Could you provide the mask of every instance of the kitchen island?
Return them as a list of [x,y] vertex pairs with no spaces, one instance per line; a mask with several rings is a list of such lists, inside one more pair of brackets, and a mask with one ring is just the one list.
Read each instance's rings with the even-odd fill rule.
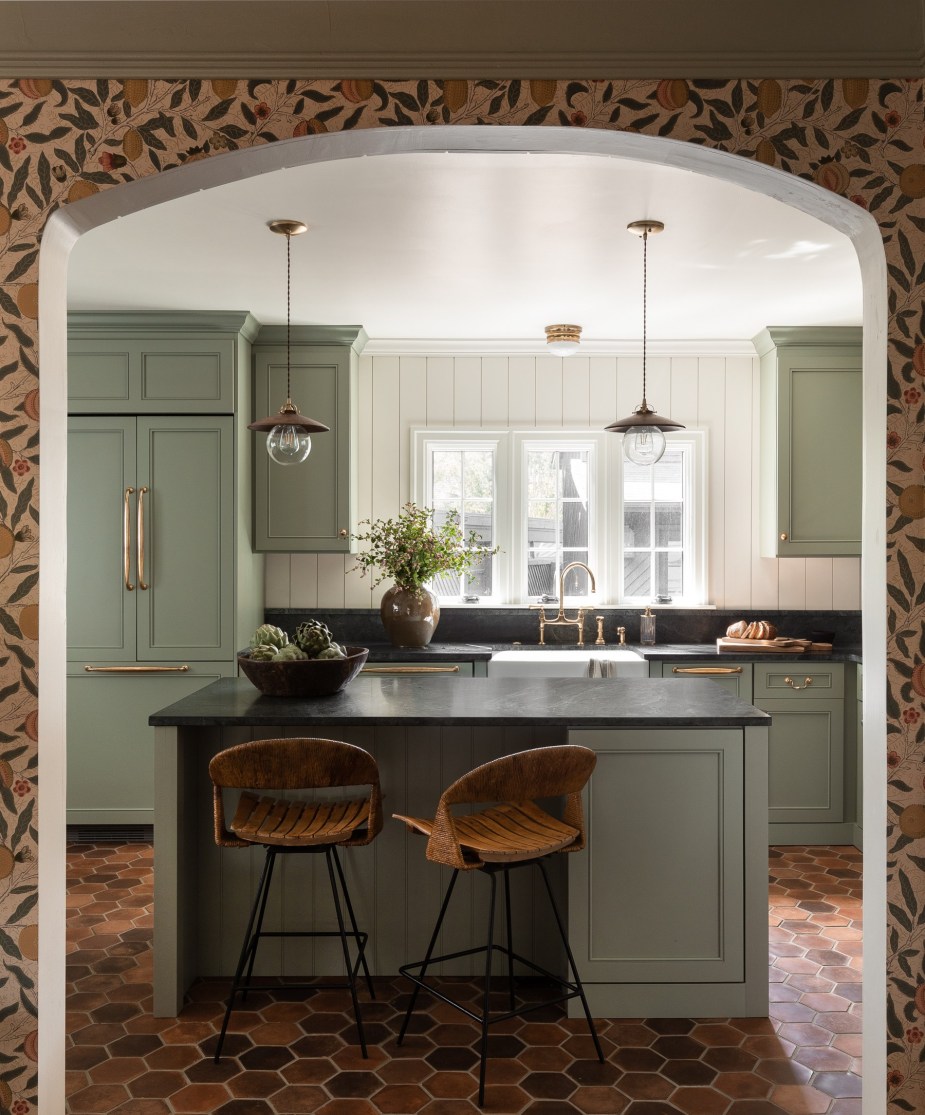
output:
[[[440,793],[455,778],[485,760],[528,748],[572,741],[593,748],[599,761],[585,794],[590,847],[583,854],[554,858],[555,884],[568,900],[570,938],[594,1013],[611,1017],[767,1015],[767,715],[711,683],[671,679],[526,679],[360,676],[336,697],[302,700],[264,697],[245,679],[222,679],[151,716],[156,738],[155,819],[155,1016],[175,1016],[193,979],[231,974],[262,860],[262,849],[220,849],[214,845],[208,761],[222,748],[256,738],[315,735],[354,742],[374,754],[380,766],[385,813],[432,814]],[[380,835],[369,847],[353,849],[344,857],[359,920],[371,935],[367,953],[374,973],[393,974],[399,965],[422,955],[445,882],[444,870],[425,861],[423,842],[389,819]],[[314,886],[314,857],[294,857],[281,865],[281,882],[268,907],[268,928],[290,929],[332,921],[325,885]],[[554,969],[564,966],[542,902],[525,871],[513,893],[515,949]],[[258,961],[261,975],[329,975],[340,970],[334,945],[323,939],[269,943]],[[440,951],[462,950],[482,937],[488,889],[476,873],[467,873]]]

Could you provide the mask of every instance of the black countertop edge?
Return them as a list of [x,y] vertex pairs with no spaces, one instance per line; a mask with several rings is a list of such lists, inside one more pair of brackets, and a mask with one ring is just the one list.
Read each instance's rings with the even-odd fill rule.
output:
[[344,724],[407,726],[476,726],[496,728],[547,725],[569,728],[658,728],[767,726],[771,717],[723,689],[691,679],[605,679],[413,678],[358,677],[337,695],[315,699],[277,698],[262,696],[247,679],[221,678],[148,717],[152,726],[226,726],[273,725],[292,727]]

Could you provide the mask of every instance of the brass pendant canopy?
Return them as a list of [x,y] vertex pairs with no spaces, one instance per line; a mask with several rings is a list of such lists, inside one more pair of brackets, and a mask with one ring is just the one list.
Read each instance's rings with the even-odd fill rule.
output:
[[[329,427],[315,419],[302,415],[291,398],[291,347],[290,340],[291,318],[291,268],[290,249],[291,237],[307,232],[307,226],[302,221],[283,219],[268,222],[269,229],[275,233],[285,235],[287,247],[287,273],[286,398],[278,413],[252,422],[246,428],[268,434],[268,453],[281,464],[294,464],[305,460],[310,450],[310,434],[330,431]],[[279,452],[278,445],[281,441],[287,448],[285,453]]]
[[663,231],[665,226],[662,222],[653,220],[642,220],[632,222],[627,226],[627,230],[643,239],[643,318],[642,341],[643,364],[642,373],[642,401],[634,410],[630,416],[616,421],[605,428],[609,432],[623,433],[632,437],[641,430],[671,431],[685,428],[682,424],[671,419],[660,415],[650,406],[646,398],[646,355],[647,332],[646,328],[647,302],[647,242],[649,236]]
[[567,356],[577,351],[579,347],[582,328],[580,325],[568,324],[553,324],[545,327],[548,349],[558,355]]

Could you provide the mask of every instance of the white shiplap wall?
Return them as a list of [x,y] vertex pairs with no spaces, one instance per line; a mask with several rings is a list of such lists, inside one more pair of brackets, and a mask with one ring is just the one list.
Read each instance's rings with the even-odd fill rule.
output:
[[[425,425],[434,427],[601,428],[638,405],[641,380],[640,356],[574,356],[564,359],[541,355],[363,355],[359,369],[359,519],[394,516],[411,495],[410,429]],[[747,355],[651,356],[647,361],[647,395],[653,406],[688,426],[709,430],[708,497],[709,602],[721,608],[766,609],[860,609],[860,558],[762,558],[758,546],[758,360]],[[270,607],[376,607],[387,583],[370,591],[369,580],[349,571],[354,561],[349,556],[318,554],[269,554],[266,566],[266,605]]]

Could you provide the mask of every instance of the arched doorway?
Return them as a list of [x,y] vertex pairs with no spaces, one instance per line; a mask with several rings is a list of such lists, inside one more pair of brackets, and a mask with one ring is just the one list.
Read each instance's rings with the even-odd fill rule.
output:
[[[276,143],[194,163],[178,171],[143,179],[58,211],[47,223],[42,243],[40,321],[43,403],[43,506],[41,672],[43,835],[40,851],[42,981],[40,987],[42,1054],[40,1086],[49,1110],[63,1109],[63,1056],[57,1029],[63,1010],[64,790],[64,647],[58,633],[64,613],[65,554],[66,268],[68,255],[79,234],[120,216],[181,195],[300,163],[417,151],[533,151],[588,154],[663,163],[732,182],[766,194],[830,224],[850,238],[856,247],[864,281],[865,375],[865,556],[863,568],[864,652],[868,679],[886,677],[886,634],[884,600],[886,555],[881,503],[885,482],[886,299],[885,258],[877,224],[862,209],[814,184],[727,153],[692,144],[622,132],[568,128],[431,126],[347,132]],[[885,869],[870,872],[866,888],[869,927],[865,942],[865,980],[870,1006],[864,1030],[870,1094],[883,1094],[878,1072],[886,1017],[877,1013],[885,980]],[[865,741],[865,780],[868,810],[866,863],[885,865],[885,804],[881,788],[885,754],[885,686],[873,686],[866,704],[871,730]]]

